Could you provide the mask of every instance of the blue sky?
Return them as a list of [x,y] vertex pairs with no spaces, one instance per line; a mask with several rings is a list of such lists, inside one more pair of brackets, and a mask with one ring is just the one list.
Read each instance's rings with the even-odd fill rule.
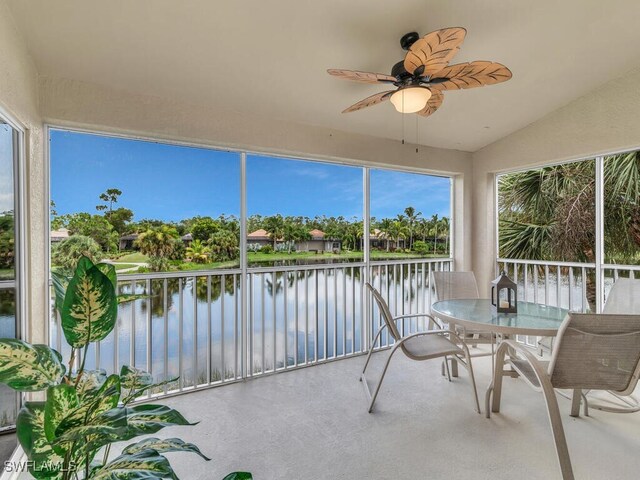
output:
[[0,123],[0,212],[14,211],[13,181],[13,158],[12,135],[12,129],[8,124]]
[[[55,130],[51,130],[51,197],[55,201],[58,214],[86,211],[94,213],[99,201],[98,196],[108,188],[119,188],[123,193],[117,205],[134,210],[134,220],[149,218],[176,221],[195,216],[239,215],[240,168],[239,154],[235,153]],[[353,217],[362,215],[362,168],[252,155],[247,155],[247,214],[310,216],[319,215]],[[394,217],[411,204],[427,218],[434,214],[449,216],[450,180],[446,178],[379,170],[371,170],[371,214],[377,218]]]

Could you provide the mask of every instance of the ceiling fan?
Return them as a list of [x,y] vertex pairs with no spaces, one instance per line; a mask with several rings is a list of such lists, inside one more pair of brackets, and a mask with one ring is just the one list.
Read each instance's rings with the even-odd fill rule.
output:
[[407,51],[404,60],[394,64],[390,75],[340,69],[329,69],[328,74],[342,78],[369,84],[393,84],[397,89],[384,91],[368,97],[345,109],[342,113],[353,112],[389,100],[400,113],[415,113],[425,117],[434,113],[441,105],[444,97],[443,92],[447,90],[465,89],[500,83],[509,80],[512,76],[511,71],[502,64],[488,61],[479,61],[450,65],[449,63],[458,51],[466,35],[466,29],[459,27],[452,27],[431,32],[420,38],[417,32],[406,33],[401,39],[400,43],[402,48]]

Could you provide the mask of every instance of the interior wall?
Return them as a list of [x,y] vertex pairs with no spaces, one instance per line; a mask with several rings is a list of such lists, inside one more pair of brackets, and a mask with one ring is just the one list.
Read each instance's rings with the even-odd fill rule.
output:
[[600,88],[576,100],[522,129],[478,151],[473,154],[473,240],[472,265],[477,277],[481,294],[489,296],[489,282],[495,277],[496,238],[494,177],[497,172],[559,162],[640,147],[640,122],[637,115],[640,110],[640,69],[636,69],[625,76],[607,83]]
[[25,131],[25,193],[26,203],[23,214],[26,225],[26,293],[26,328],[31,338],[37,342],[45,341],[46,315],[45,293],[47,288],[46,275],[44,269],[45,254],[44,209],[43,130],[38,108],[38,78],[36,69],[31,59],[24,41],[15,25],[11,14],[4,0],[0,0],[0,108]]
[[454,176],[454,254],[458,269],[471,269],[471,250],[470,245],[471,221],[470,214],[472,177],[471,153],[420,146],[416,154],[416,146],[386,139],[285,122],[275,119],[241,115],[236,112],[217,111],[202,105],[190,105],[164,98],[134,94],[95,84],[42,76],[40,80],[40,104],[42,115],[46,122],[60,126],[81,127],[107,132],[133,135],[268,153],[276,153],[315,159],[340,161],[363,165],[402,168],[414,171],[448,174]]

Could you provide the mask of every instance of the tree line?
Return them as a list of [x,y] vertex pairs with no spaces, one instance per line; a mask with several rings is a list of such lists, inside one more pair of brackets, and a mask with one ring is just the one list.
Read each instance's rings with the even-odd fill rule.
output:
[[[240,221],[236,216],[222,214],[216,218],[208,216],[196,216],[176,222],[153,219],[134,220],[134,211],[118,205],[122,191],[111,187],[99,196],[100,203],[96,206],[96,213],[80,212],[62,215],[56,214],[55,203],[51,203],[52,229],[66,228],[71,236],[54,247],[53,260],[56,265],[70,264],[79,252],[94,258],[118,253],[120,237],[130,234],[137,234],[134,246],[149,257],[150,268],[155,271],[166,270],[171,262],[184,260],[196,263],[222,262],[238,259],[239,252]],[[264,216],[256,214],[247,217],[247,234],[263,228],[273,243],[271,248],[262,251],[276,251],[281,244],[288,253],[294,251],[296,243],[312,238],[310,232],[315,229],[323,231],[326,240],[341,241],[342,249],[348,251],[362,251],[364,238],[364,222],[356,217],[349,219],[342,216],[286,216],[280,215]],[[385,251],[401,249],[422,254],[446,252],[449,247],[449,218],[435,215],[427,219],[413,207],[409,206],[400,214],[393,218],[371,219],[371,230]],[[192,237],[186,241],[182,238],[188,234]]]

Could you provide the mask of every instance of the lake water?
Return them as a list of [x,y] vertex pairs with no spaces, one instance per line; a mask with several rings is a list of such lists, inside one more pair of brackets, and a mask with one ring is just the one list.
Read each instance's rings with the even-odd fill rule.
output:
[[[127,305],[121,305],[116,330],[96,348],[90,347],[87,363],[88,369],[98,367],[113,371],[124,363],[151,371],[158,381],[180,375],[184,386],[240,377],[242,361],[241,291],[240,274],[202,276],[138,281],[121,284],[121,293],[138,293],[150,296]],[[342,265],[283,272],[250,273],[248,277],[247,340],[247,370],[258,374],[285,367],[315,362],[363,351],[364,311],[363,266]],[[388,298],[392,310],[400,313],[422,311],[428,306],[428,264],[372,266],[371,280]],[[55,317],[52,323],[52,344],[68,356],[69,349],[59,334]],[[405,327],[414,331],[421,326],[415,320]],[[379,315],[375,314],[372,329],[377,329],[380,324]]]

